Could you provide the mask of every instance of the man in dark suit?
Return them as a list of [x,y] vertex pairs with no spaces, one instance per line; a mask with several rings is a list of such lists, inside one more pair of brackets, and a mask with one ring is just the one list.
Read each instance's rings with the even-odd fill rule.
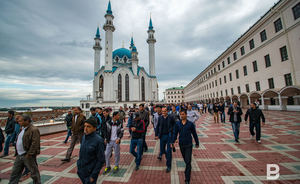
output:
[[[175,123],[175,121],[173,117],[169,115],[166,107],[163,107],[162,110],[162,116],[159,117],[157,126],[155,134],[157,140],[159,137],[160,141],[160,153],[158,157],[159,161],[160,160],[162,159],[162,155],[165,154],[167,162],[166,163],[167,167],[166,172],[168,173],[171,171],[172,155],[171,145],[173,136],[173,130]],[[166,148],[167,146],[167,150]]]
[[228,111],[228,115],[230,116],[230,121],[232,125],[233,132],[234,134],[236,144],[237,143],[239,143],[239,132],[241,120],[241,116],[243,113],[241,108],[239,107],[237,102],[234,102],[233,106],[230,107]]

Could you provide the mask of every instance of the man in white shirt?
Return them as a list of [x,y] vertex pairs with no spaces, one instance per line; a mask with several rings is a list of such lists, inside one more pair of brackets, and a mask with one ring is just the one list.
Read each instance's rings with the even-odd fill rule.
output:
[[40,133],[37,127],[33,126],[31,123],[31,119],[29,115],[25,114],[19,118],[19,123],[23,128],[19,135],[18,134],[16,146],[17,156],[13,167],[12,172],[10,179],[9,184],[13,184],[18,183],[20,178],[21,178],[22,172],[25,166],[28,168],[31,174],[31,178],[33,179],[33,183],[38,184],[42,183],[41,182],[36,158],[40,151]]
[[199,118],[199,116],[197,112],[193,110],[192,111],[192,106],[190,105],[188,105],[187,115],[187,119],[193,123],[195,124],[195,123]]

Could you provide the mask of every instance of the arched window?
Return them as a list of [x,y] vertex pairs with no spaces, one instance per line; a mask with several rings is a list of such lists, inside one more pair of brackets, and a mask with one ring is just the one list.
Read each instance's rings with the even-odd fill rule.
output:
[[130,75],[126,74],[125,79],[125,101],[129,101],[129,76]]
[[104,82],[102,74],[99,79],[99,91],[102,92],[103,92]]
[[125,55],[123,59],[124,63],[126,63],[128,59],[127,58]]
[[119,102],[122,101],[122,78],[120,73],[118,76],[118,100]]
[[116,56],[115,60],[118,64],[119,60],[119,58],[120,57]]
[[141,91],[142,97],[142,101],[145,101],[145,81],[143,76],[141,79]]

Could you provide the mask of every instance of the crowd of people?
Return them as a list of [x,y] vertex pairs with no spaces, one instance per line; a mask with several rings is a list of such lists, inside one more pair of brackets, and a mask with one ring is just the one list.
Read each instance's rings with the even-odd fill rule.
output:
[[[119,171],[120,156],[120,146],[125,130],[128,130],[131,138],[129,151],[135,159],[135,170],[139,171],[143,156],[143,153],[148,151],[146,138],[147,132],[151,124],[155,135],[155,140],[159,139],[160,147],[159,153],[157,156],[158,161],[162,160],[163,155],[165,155],[166,161],[166,172],[169,173],[172,168],[172,152],[176,151],[176,144],[178,144],[184,161],[186,165],[185,174],[185,183],[189,183],[191,176],[191,166],[193,143],[194,138],[195,148],[199,147],[199,141],[196,129],[196,123],[201,115],[208,112],[212,115],[215,123],[219,123],[219,119],[225,124],[225,111],[228,104],[222,103],[206,104],[207,103],[194,104],[168,104],[164,105],[158,104],[148,106],[140,103],[138,107],[131,107],[128,109],[123,109],[123,107],[113,112],[111,108],[94,107],[90,108],[90,117],[86,118],[83,113],[80,107],[76,107],[69,111],[65,119],[67,130],[67,136],[63,143],[67,143],[70,137],[70,144],[65,157],[61,162],[70,162],[72,157],[72,153],[76,144],[80,142],[80,148],[79,157],[77,161],[77,174],[83,183],[96,183],[101,169],[105,166],[103,176],[111,172],[115,173]],[[40,134],[38,128],[31,123],[31,117],[27,114],[14,116],[14,111],[8,111],[8,117],[5,129],[6,139],[4,136],[0,127],[0,152],[2,152],[4,141],[5,143],[2,158],[8,155],[10,143],[15,146],[15,161],[9,183],[18,183],[22,175],[30,174],[34,183],[41,183],[36,157],[40,152]],[[247,124],[249,118],[249,130],[252,138],[256,135],[256,141],[261,144],[261,122],[265,123],[263,112],[259,109],[259,105],[255,103],[251,103],[250,107],[247,111],[244,118]],[[238,102],[228,105],[229,122],[232,126],[235,141],[239,144],[239,130],[243,112]],[[114,167],[111,166],[110,159],[114,155]]]

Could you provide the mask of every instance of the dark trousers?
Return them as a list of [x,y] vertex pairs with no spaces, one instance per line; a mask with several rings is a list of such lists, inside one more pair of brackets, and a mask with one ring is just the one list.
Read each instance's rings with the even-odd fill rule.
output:
[[256,135],[256,139],[257,141],[261,139],[261,124],[259,123],[250,122],[249,128],[250,130],[251,135],[254,136],[255,134],[254,129],[255,127]]
[[142,153],[144,150],[148,150],[148,147],[146,141],[146,137],[147,129],[146,127],[145,132],[143,135],[143,148]]
[[225,123],[225,111],[224,111],[220,113],[221,121],[223,123]]
[[[136,166],[139,166],[141,162],[142,154],[143,139],[131,139],[130,150],[130,152],[136,159],[135,158]],[[137,153],[135,150],[136,146],[137,148]]]
[[2,152],[3,148],[3,144],[4,143],[0,142],[0,152]]
[[77,172],[78,175],[80,179],[83,184],[96,184],[97,183],[97,179],[96,179],[92,182],[90,182],[90,177],[83,174],[79,172]]
[[191,170],[191,166],[192,150],[192,145],[179,145],[182,156],[186,165],[185,172],[185,181],[190,181]]
[[67,142],[69,138],[72,134],[72,132],[70,128],[68,128],[67,136],[64,142],[67,143]]
[[240,139],[239,138],[240,122],[233,122],[232,123],[231,122],[233,131],[235,139],[236,140]]
[[75,146],[77,142],[80,142],[81,144],[82,134],[74,135],[74,133],[71,137],[71,142],[70,146],[67,151],[66,158],[69,159],[70,159]]
[[[168,168],[171,168],[172,156],[172,152],[170,144],[171,144],[171,136],[168,134],[164,135],[162,135],[160,139],[160,155],[161,157],[164,153],[166,156],[166,164]],[[167,150],[166,148],[167,146]]]
[[41,184],[40,174],[38,168],[37,159],[36,161],[36,156],[34,156],[26,158],[24,154],[23,156],[17,155],[12,171],[10,179],[9,184],[15,184],[19,183],[24,167],[26,166],[29,170],[31,174],[31,178],[33,179],[33,183],[36,184]]

